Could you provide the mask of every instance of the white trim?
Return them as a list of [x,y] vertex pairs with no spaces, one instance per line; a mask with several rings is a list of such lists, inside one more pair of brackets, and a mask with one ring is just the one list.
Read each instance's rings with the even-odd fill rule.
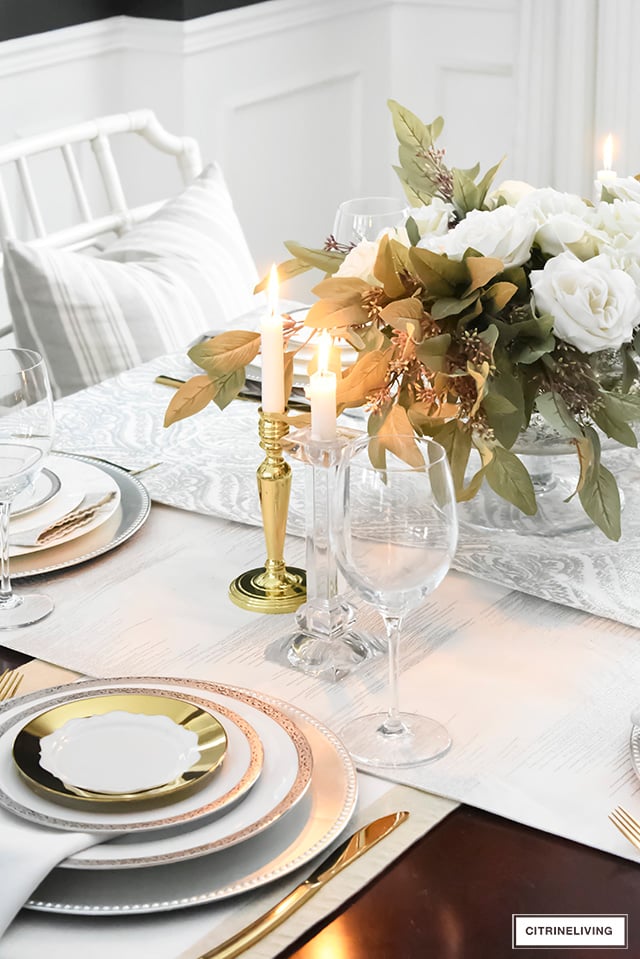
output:
[[112,53],[124,48],[124,38],[128,17],[114,17],[107,19],[63,28],[56,30],[0,42],[0,77],[36,70],[71,61]]
[[127,47],[156,52],[192,54],[259,37],[348,16],[366,15],[379,8],[390,8],[396,0],[349,0],[348,5],[341,0],[267,0],[260,3],[212,14],[186,21],[171,21],[140,18],[126,18],[125,42]]
[[0,77],[43,68],[69,61],[116,53],[131,49],[170,54],[190,54],[225,46],[236,42],[348,16],[363,16],[376,9],[389,8],[398,0],[349,0],[347,8],[342,0],[267,0],[261,3],[212,14],[186,21],[174,21],[120,16],[0,42]]

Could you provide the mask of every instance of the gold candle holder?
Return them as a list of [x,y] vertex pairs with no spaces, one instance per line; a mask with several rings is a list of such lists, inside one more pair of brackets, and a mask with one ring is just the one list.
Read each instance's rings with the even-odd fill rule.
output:
[[304,570],[286,566],[284,560],[284,546],[291,485],[291,468],[284,458],[282,450],[282,439],[289,433],[289,425],[276,416],[266,413],[260,408],[259,431],[260,445],[267,455],[257,471],[258,492],[260,500],[267,555],[264,567],[253,569],[241,574],[229,586],[229,596],[236,605],[247,610],[265,613],[286,613],[295,611],[306,600],[306,575]]

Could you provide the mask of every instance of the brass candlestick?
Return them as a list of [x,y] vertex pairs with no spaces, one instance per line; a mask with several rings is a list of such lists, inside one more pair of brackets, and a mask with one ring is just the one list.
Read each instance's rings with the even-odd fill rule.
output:
[[304,570],[295,567],[287,568],[284,561],[284,546],[291,485],[291,468],[283,457],[281,441],[289,433],[289,425],[282,420],[260,409],[259,429],[260,445],[267,455],[257,471],[258,492],[260,500],[267,554],[265,566],[242,573],[229,586],[229,596],[236,605],[247,610],[266,613],[286,613],[295,611],[306,599],[306,575]]

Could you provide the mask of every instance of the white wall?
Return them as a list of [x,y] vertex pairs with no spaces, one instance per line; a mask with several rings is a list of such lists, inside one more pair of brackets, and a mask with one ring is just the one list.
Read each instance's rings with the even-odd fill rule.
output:
[[[400,191],[391,170],[396,148],[385,100],[392,95],[429,121],[441,112],[447,120],[443,140],[450,164],[466,167],[479,159],[485,168],[507,153],[502,175],[590,194],[593,171],[599,164],[598,147],[609,128],[618,136],[618,172],[640,170],[640,116],[634,106],[640,71],[633,43],[640,27],[638,0],[273,0],[183,23],[120,18],[0,43],[0,142],[99,115],[145,106],[152,107],[169,130],[198,137],[205,157],[221,160],[259,268],[284,256],[281,240],[289,238],[320,244],[330,230],[337,202],[349,196]],[[137,202],[177,190],[171,163],[152,166],[142,157],[126,158],[126,183]],[[69,213],[49,171],[50,215],[56,222]]]

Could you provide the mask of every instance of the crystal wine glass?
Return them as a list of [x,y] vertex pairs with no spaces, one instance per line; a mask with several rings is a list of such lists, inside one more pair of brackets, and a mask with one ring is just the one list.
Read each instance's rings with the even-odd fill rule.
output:
[[337,242],[344,245],[356,245],[362,240],[375,240],[384,229],[403,226],[410,212],[405,201],[392,197],[359,197],[339,204],[334,223],[333,235]]
[[37,352],[23,349],[0,349],[0,630],[26,625],[39,621],[53,610],[53,601],[40,593],[14,593],[11,586],[9,567],[9,521],[11,505],[16,496],[32,484],[40,472],[53,441],[54,421],[52,394],[46,367],[42,358]]
[[338,478],[338,505],[345,519],[336,531],[335,542],[338,564],[346,580],[369,603],[378,609],[386,627],[389,649],[390,704],[387,712],[364,716],[350,722],[340,733],[353,757],[360,765],[395,767],[415,766],[434,759],[448,750],[451,744],[447,730],[435,720],[399,711],[399,639],[404,614],[418,606],[442,581],[450,566],[456,548],[458,527],[454,489],[445,450],[429,437],[398,437],[408,462],[387,451],[383,463],[379,462],[381,446],[375,437],[363,436],[353,442],[340,463]]

